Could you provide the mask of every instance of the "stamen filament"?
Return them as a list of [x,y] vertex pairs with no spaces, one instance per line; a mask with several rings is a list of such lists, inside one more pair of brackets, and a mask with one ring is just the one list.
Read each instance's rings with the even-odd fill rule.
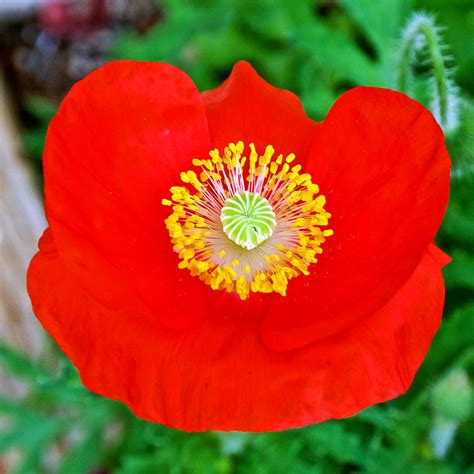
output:
[[295,159],[295,155],[276,155],[272,145],[266,147],[264,154],[259,156],[253,144],[249,145],[250,153],[245,157],[243,141],[229,144],[221,155],[217,149],[209,153],[210,159],[194,159],[193,163],[201,172],[189,171],[180,173],[184,186],[172,186],[170,199],[163,199],[163,205],[172,206],[172,212],[166,221],[173,247],[180,257],[179,268],[187,268],[193,276],[197,276],[213,289],[237,293],[241,299],[246,299],[254,292],[286,294],[289,280],[299,275],[308,275],[310,265],[317,262],[316,255],[322,253],[321,244],[332,234],[332,230],[320,230],[327,225],[331,216],[324,208],[326,201],[324,196],[318,195],[319,187],[311,182],[311,175],[300,173],[301,165],[290,165]]

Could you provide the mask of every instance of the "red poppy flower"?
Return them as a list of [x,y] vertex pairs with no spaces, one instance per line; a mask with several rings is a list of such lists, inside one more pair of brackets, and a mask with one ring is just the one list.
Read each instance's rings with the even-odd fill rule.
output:
[[67,96],[49,127],[44,157],[46,209],[49,224],[28,272],[28,288],[36,315],[77,367],[85,385],[94,392],[125,402],[139,417],[185,430],[278,430],[351,415],[368,406],[406,392],[440,322],[444,297],[441,267],[450,259],[432,243],[448,202],[450,162],[441,130],[430,113],[418,103],[395,91],[360,86],[342,95],[321,124],[308,119],[295,95],[268,85],[246,62],[237,63],[230,77],[217,89],[200,94],[185,73],[165,63],[111,62],[78,83]]

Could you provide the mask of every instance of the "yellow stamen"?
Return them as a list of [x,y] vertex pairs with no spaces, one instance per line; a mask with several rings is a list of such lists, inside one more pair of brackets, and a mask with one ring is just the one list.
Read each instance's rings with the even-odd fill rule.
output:
[[[195,159],[191,162],[198,169],[181,172],[180,177],[184,185],[170,187],[171,199],[162,199],[162,204],[171,207],[172,212],[165,221],[173,246],[173,250],[178,253],[180,260],[178,267],[187,270],[213,289],[236,293],[244,301],[253,293],[277,293],[285,297],[288,290],[288,283],[293,277],[310,274],[310,265],[317,262],[316,256],[322,253],[322,245],[326,238],[333,235],[333,230],[320,228],[327,226],[331,215],[324,208],[326,200],[308,173],[303,173],[301,164],[290,165],[296,158],[293,153],[285,156],[275,153],[275,149],[269,144],[265,149],[263,155],[259,155],[254,145],[250,144],[246,156],[243,141],[228,144],[221,155],[218,149],[210,150],[209,159]],[[236,245],[223,230],[220,214],[225,202],[242,191],[257,194],[269,202],[275,214],[276,226],[272,235],[254,248],[249,249]],[[246,219],[242,214],[235,219]]]

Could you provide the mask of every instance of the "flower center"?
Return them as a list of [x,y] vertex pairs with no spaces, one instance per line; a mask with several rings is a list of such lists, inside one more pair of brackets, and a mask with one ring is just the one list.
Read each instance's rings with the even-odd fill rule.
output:
[[317,262],[317,255],[322,253],[322,244],[334,231],[325,228],[331,215],[324,208],[326,200],[308,173],[301,173],[302,165],[292,165],[296,155],[276,155],[272,146],[268,145],[262,155],[258,154],[254,145],[250,144],[247,154],[243,142],[229,144],[221,153],[216,149],[209,153],[210,159],[193,159],[193,165],[198,169],[182,172],[180,176],[184,186],[174,186],[170,187],[171,199],[162,199],[163,205],[172,206],[172,212],[165,221],[175,251],[180,259],[178,267],[187,270],[213,289],[237,293],[243,301],[253,293],[267,293],[276,292],[285,297],[289,281],[297,276],[309,274],[311,265]]
[[276,225],[276,219],[275,214],[270,204],[267,199],[255,193],[247,191],[243,191],[227,199],[222,209],[220,218],[222,223],[225,234],[234,242],[244,248],[249,250],[253,249],[266,240],[272,235]]

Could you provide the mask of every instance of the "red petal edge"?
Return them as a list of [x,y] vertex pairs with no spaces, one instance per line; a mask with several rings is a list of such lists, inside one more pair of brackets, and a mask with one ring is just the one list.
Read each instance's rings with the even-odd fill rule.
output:
[[400,93],[384,89],[359,87],[344,94],[335,104],[317,130],[305,170],[311,174],[327,198],[326,209],[333,214],[328,226],[335,232],[323,245],[323,253],[312,267],[310,276],[297,278],[290,282],[287,296],[275,299],[262,324],[262,338],[274,350],[290,350],[329,336],[357,324],[388,301],[411,275],[433,239],[446,209],[449,191],[450,160],[445,147],[443,133],[430,112],[415,101]]
[[202,94],[207,116],[212,146],[221,149],[231,143],[242,139],[247,146],[251,143],[255,144],[259,152],[263,153],[267,145],[271,145],[275,148],[275,152],[284,154],[295,153],[299,163],[304,163],[311,145],[314,132],[318,124],[307,117],[297,96],[288,91],[275,88],[260,77],[250,64],[244,61],[240,61],[234,67],[230,76],[217,88]]
[[104,304],[120,311],[126,308],[140,308],[140,312],[179,330],[193,324],[205,314],[205,290],[202,283],[177,267],[178,259],[172,248],[164,220],[171,210],[161,204],[162,199],[169,197],[169,186],[180,184],[179,173],[191,167],[192,158],[206,155],[210,147],[206,117],[200,94],[190,79],[181,71],[170,64],[115,61],[101,67],[76,84],[66,97],[48,130],[44,159],[46,210],[48,219],[60,257],[81,286]]
[[412,276],[384,307],[352,329],[299,350],[283,353],[271,351],[260,342],[256,323],[213,319],[185,333],[171,332],[127,309],[120,311],[109,308],[81,289],[58,257],[50,231],[46,231],[40,242],[41,251],[34,257],[28,273],[28,288],[35,314],[78,368],[84,384],[93,391],[105,396],[123,401],[139,416],[148,420],[188,431],[221,430],[274,431],[352,415],[370,405],[396,397],[407,390],[428,349],[430,342],[440,323],[444,298],[443,280],[438,262],[427,252]]

